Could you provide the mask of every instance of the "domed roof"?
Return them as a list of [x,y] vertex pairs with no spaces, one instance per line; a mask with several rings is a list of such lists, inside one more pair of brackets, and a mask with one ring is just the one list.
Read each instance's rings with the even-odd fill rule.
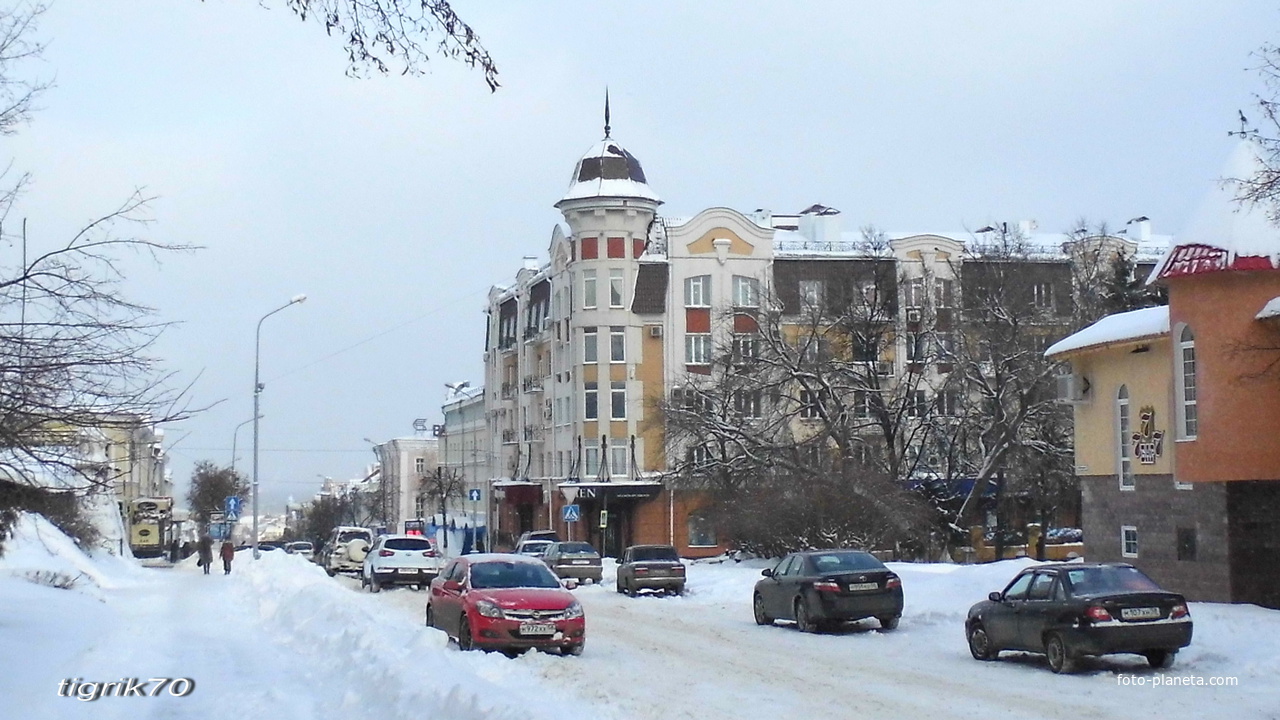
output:
[[593,198],[638,198],[660,204],[660,199],[648,185],[641,165],[638,159],[610,137],[606,137],[588,150],[576,165],[568,190],[557,205],[566,201]]

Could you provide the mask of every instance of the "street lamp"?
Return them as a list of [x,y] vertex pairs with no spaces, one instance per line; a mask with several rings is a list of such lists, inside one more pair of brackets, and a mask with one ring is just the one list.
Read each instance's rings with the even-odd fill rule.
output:
[[251,418],[238,424],[235,428],[233,435],[233,437],[231,468],[234,474],[237,457],[236,451],[238,438],[238,433],[241,428],[254,420]]
[[260,558],[259,543],[259,503],[258,499],[259,483],[259,421],[262,416],[259,410],[260,396],[263,386],[260,380],[260,340],[262,323],[269,317],[293,305],[306,301],[306,294],[297,294],[287,303],[265,314],[258,320],[255,336],[255,360],[253,396],[254,400],[253,417],[253,450],[252,495],[253,512],[252,527],[252,544],[254,560]]

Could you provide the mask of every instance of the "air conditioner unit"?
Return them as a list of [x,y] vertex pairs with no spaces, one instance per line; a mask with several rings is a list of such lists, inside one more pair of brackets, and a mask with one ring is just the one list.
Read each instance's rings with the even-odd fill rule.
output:
[[894,364],[891,362],[876,362],[876,375],[883,377],[891,377],[894,373]]
[[908,308],[906,311],[906,322],[913,324],[920,324],[922,317],[922,311],[918,308]]
[[1073,373],[1065,373],[1057,376],[1057,394],[1058,400],[1065,403],[1076,404],[1087,402],[1090,385],[1088,380],[1084,376]]
[[654,338],[659,338],[663,336],[663,327],[660,325],[652,325],[648,327],[649,333],[649,337]]

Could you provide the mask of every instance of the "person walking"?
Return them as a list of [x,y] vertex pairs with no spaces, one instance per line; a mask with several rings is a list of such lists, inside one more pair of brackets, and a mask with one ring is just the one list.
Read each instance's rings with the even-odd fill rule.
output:
[[212,538],[206,533],[200,539],[198,545],[198,565],[202,567],[204,574],[210,574],[210,568],[212,561]]
[[231,571],[231,566],[235,551],[232,543],[225,539],[220,549],[220,555],[224,569],[224,575],[229,575]]

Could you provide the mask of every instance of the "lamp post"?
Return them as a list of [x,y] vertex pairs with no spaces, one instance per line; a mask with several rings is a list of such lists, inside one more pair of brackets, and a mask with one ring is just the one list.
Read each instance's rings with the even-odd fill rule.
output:
[[258,320],[255,335],[255,360],[253,396],[254,400],[253,415],[253,449],[252,494],[253,513],[252,526],[252,546],[254,560],[260,558],[259,543],[259,449],[259,421],[262,416],[259,410],[260,404],[260,394],[263,388],[260,378],[260,340],[262,323],[269,317],[293,305],[305,302],[306,294],[297,294],[287,303],[267,313]]
[[234,474],[237,457],[236,451],[238,438],[238,433],[241,428],[254,420],[251,418],[238,424],[235,428],[233,435],[232,455],[231,464],[231,468]]

